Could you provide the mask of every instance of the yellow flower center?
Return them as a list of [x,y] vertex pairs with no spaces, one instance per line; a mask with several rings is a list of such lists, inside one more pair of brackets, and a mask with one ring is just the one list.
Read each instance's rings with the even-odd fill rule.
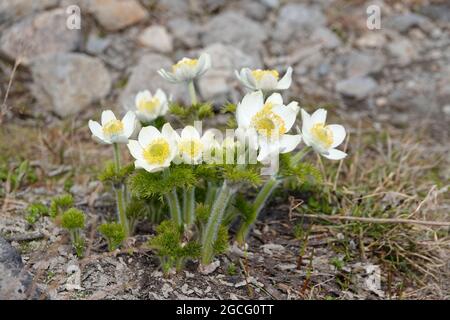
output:
[[103,126],[103,132],[105,136],[113,136],[121,134],[123,132],[124,126],[121,120],[112,120],[108,122]]
[[251,71],[252,75],[256,81],[260,81],[265,75],[271,75],[277,80],[279,79],[279,75],[278,71],[274,70],[264,70],[259,69]]
[[156,139],[144,149],[143,153],[143,157],[149,164],[154,165],[162,165],[168,158],[170,154],[170,148],[169,144],[166,140],[161,138]]
[[183,59],[179,61],[174,65],[172,67],[172,71],[175,72],[176,72],[177,69],[185,67],[189,68],[193,68],[197,66],[198,62],[198,59],[194,59],[184,58]]
[[198,140],[184,140],[179,143],[179,149],[182,154],[187,155],[191,158],[196,158],[200,153],[203,149],[203,147],[202,143]]
[[272,110],[273,106],[272,103],[266,103],[261,110],[254,115],[251,122],[253,127],[258,131],[258,133],[267,137],[271,137],[275,132],[275,135],[282,135],[286,133],[286,129],[284,121],[279,115],[275,114]]
[[138,102],[138,110],[142,112],[146,112],[151,113],[160,105],[160,100],[156,97],[154,97],[148,100],[142,99]]
[[311,129],[311,133],[313,137],[323,145],[326,149],[330,148],[333,142],[333,134],[331,129],[323,124],[324,123],[316,123]]

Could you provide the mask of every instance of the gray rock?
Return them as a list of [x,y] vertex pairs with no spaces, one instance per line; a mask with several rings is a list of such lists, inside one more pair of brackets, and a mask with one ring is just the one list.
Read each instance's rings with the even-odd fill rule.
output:
[[310,35],[313,31],[326,24],[326,18],[319,7],[302,4],[295,4],[291,3],[286,5],[281,8],[277,21],[276,27],[272,35],[275,40],[285,42],[292,39]]
[[111,40],[108,38],[103,38],[94,33],[91,33],[88,38],[86,45],[86,51],[91,54],[98,55],[105,51],[111,43]]
[[56,5],[58,2],[58,0],[42,0],[38,1],[34,0],[2,0],[0,3],[0,24],[10,19],[17,19],[35,12],[41,11]]
[[348,97],[353,98],[360,100],[366,98],[369,94],[373,94],[377,88],[377,83],[372,78],[368,77],[355,77],[339,81],[336,85],[336,91],[341,94]]
[[243,67],[248,67],[252,68],[256,67],[255,62],[251,56],[230,45],[226,45],[219,43],[210,45],[203,50],[212,56],[212,67],[198,82],[198,87],[203,99],[217,103],[217,104],[222,103],[229,99],[233,100],[234,97],[230,96],[233,92],[233,84],[238,84],[234,74],[234,70],[239,70]]
[[173,39],[164,26],[157,25],[153,25],[143,30],[138,39],[139,43],[149,48],[158,52],[165,53],[171,52],[173,49]]
[[353,51],[347,56],[346,61],[347,77],[351,77],[368,75],[374,73],[381,71],[384,66],[384,57],[380,55],[374,55],[356,51]]
[[329,29],[325,27],[320,27],[314,31],[311,37],[313,41],[320,43],[324,48],[330,49],[334,49],[340,46],[341,45],[341,41],[336,34]]
[[450,5],[447,1],[447,3],[435,4],[431,4],[427,6],[420,8],[419,12],[433,20],[437,20],[444,23],[450,23]]
[[22,259],[18,251],[14,248],[4,239],[0,237],[0,300],[20,299],[24,299],[28,298],[28,293],[31,283],[31,277],[28,272],[23,270],[23,266]]
[[131,75],[123,92],[120,97],[121,104],[127,109],[134,109],[134,99],[136,94],[140,91],[145,90],[149,90],[153,93],[159,88],[165,91],[168,96],[172,96],[174,100],[181,100],[185,102],[188,102],[187,90],[183,84],[172,84],[163,79],[156,71],[162,68],[168,70],[170,70],[173,63],[169,58],[158,54],[150,54],[143,55],[137,65],[131,70]]
[[135,24],[147,18],[148,18],[148,13],[144,7],[136,0],[123,0],[119,1],[115,0],[90,0],[88,4],[89,11],[93,14],[100,24],[106,29],[110,31],[117,31]]
[[411,13],[406,14],[393,16],[388,18],[385,27],[393,29],[399,32],[407,32],[411,28],[418,27],[427,32],[432,30],[433,26],[429,19],[423,16],[417,14]]
[[260,2],[268,7],[274,9],[272,8],[277,8],[279,5],[279,0],[260,0]]
[[67,17],[64,9],[54,9],[28,18],[15,24],[4,32],[0,40],[0,50],[10,58],[15,59],[21,56],[23,64],[29,64],[31,60],[39,57],[39,56],[64,52],[69,52],[75,50],[79,46],[81,39],[81,34],[79,30],[71,30],[66,27],[66,21]]
[[33,92],[42,105],[50,108],[57,114],[62,117],[75,114],[79,112],[85,107],[94,102],[104,97],[109,93],[111,86],[111,79],[109,73],[101,60],[83,54],[73,53],[65,53],[48,56],[34,60],[31,66],[31,70],[34,82],[33,85]]
[[158,6],[165,15],[171,18],[181,16],[185,16],[188,11],[189,13],[190,7],[189,1],[183,0],[158,0]]
[[265,6],[259,2],[253,1],[241,1],[240,3],[239,1],[240,8],[244,14],[253,19],[258,20],[262,20],[266,17],[267,13],[268,10],[266,6]]
[[201,27],[197,24],[194,23],[190,20],[186,18],[173,18],[168,21],[168,27],[175,40],[180,42],[189,48],[192,48],[200,45],[200,37]]
[[260,24],[248,18],[241,13],[232,12],[228,11],[220,14],[211,19],[204,27],[204,33],[202,36],[202,41],[205,46],[219,42],[237,47],[243,51],[256,57],[259,57],[258,51],[263,48],[263,42],[268,38],[265,28]]
[[405,66],[411,63],[417,56],[417,52],[415,48],[411,42],[406,38],[398,38],[393,40],[393,42],[389,43],[387,47],[389,54],[397,60],[396,62],[402,66]]

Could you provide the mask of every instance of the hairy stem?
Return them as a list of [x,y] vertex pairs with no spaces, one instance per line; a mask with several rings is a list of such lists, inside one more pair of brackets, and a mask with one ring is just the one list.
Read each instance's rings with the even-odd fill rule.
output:
[[235,190],[229,186],[226,180],[225,180],[219,192],[213,205],[209,219],[205,230],[203,235],[202,242],[202,249],[201,256],[202,264],[206,265],[211,263],[214,253],[214,245],[216,241],[219,228],[221,224],[224,213],[233,194],[234,194]]
[[[117,209],[119,221],[123,227],[126,238],[129,234],[129,226],[128,221],[126,215],[126,204],[125,199],[124,188],[123,183],[119,185],[114,185],[114,188],[116,196]],[[114,159],[116,174],[119,174],[121,165],[120,164],[120,158],[119,145],[116,143],[113,144],[114,150]]]
[[247,236],[253,225],[257,219],[260,212],[264,206],[268,199],[272,194],[275,189],[277,188],[281,181],[276,176],[272,176],[264,185],[262,189],[259,192],[255,200],[253,205],[253,209],[250,216],[246,217],[243,221],[237,233],[236,237],[239,244],[244,244]]
[[310,146],[306,146],[300,150],[291,158],[292,162],[293,163],[295,164],[301,161],[312,149]]
[[183,224],[182,214],[180,205],[176,189],[174,188],[173,190],[165,195],[166,199],[168,203],[171,216],[172,220],[179,226],[182,226]]
[[192,106],[193,105],[197,104],[197,97],[194,82],[192,79],[188,84],[188,89],[191,101]]
[[193,224],[195,221],[195,187],[191,187],[191,188],[183,190],[183,207],[184,219],[184,223],[189,226]]

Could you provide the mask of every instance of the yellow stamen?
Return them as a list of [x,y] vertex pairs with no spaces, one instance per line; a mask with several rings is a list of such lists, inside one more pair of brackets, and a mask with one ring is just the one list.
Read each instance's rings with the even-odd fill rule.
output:
[[184,58],[183,59],[179,61],[174,65],[172,67],[172,71],[175,72],[179,68],[185,67],[189,68],[193,68],[197,66],[198,62],[198,59],[194,59]]
[[179,149],[182,154],[187,155],[192,159],[196,158],[200,153],[203,149],[203,146],[201,142],[197,140],[184,140],[179,143]]
[[138,110],[142,112],[146,112],[150,113],[154,112],[156,108],[160,105],[160,100],[156,97],[154,97],[148,100],[142,99],[139,101],[138,102]]
[[121,120],[112,120],[108,122],[103,126],[103,132],[105,136],[112,136],[121,134],[123,132],[124,126]]
[[265,70],[257,69],[251,71],[252,75],[256,81],[260,81],[265,75],[271,75],[277,80],[279,79],[279,75],[278,71],[274,70]]
[[333,134],[331,129],[327,126],[326,126],[322,123],[316,123],[311,129],[311,133],[314,138],[321,143],[323,147],[327,149],[330,148],[333,143]]
[[275,114],[272,110],[273,106],[272,103],[266,103],[261,110],[254,115],[251,121],[253,126],[258,132],[258,133],[267,137],[271,137],[275,130],[275,135],[282,135],[286,133],[286,129],[284,121],[279,115]]
[[149,164],[154,165],[162,165],[168,158],[170,154],[170,148],[169,144],[166,139],[161,138],[156,139],[144,149],[143,153],[143,157]]

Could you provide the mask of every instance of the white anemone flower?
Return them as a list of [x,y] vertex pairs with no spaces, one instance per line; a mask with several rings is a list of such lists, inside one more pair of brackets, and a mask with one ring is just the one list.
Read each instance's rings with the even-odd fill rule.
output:
[[240,82],[246,87],[251,90],[275,91],[284,90],[288,89],[291,85],[292,81],[292,69],[293,68],[289,67],[286,72],[284,76],[280,79],[278,71],[274,70],[263,70],[259,69],[253,70],[246,68],[241,69],[240,74],[236,69],[235,73]]
[[297,114],[300,109],[297,102],[292,102],[285,106],[281,96],[278,92],[269,96],[265,102],[261,91],[256,91],[246,95],[237,107],[236,113],[238,128],[245,130],[251,129],[258,134],[258,138],[259,152],[257,160],[264,161],[269,156],[274,154],[291,152],[301,142],[301,134],[294,135],[287,134],[294,124],[296,119]]
[[132,111],[128,111],[122,120],[118,120],[114,114],[111,110],[106,110],[102,112],[101,119],[101,124],[90,119],[88,124],[90,129],[92,133],[92,137],[97,141],[101,143],[107,144],[122,143],[126,144],[131,135],[134,133],[136,126],[136,116]]
[[325,125],[327,113],[327,111],[323,109],[318,109],[311,116],[303,109],[301,110],[302,120],[302,133],[305,144],[312,147],[317,152],[327,158],[333,160],[340,160],[346,157],[346,153],[336,149],[334,149],[343,142],[346,136],[346,132],[344,126],[333,124],[329,125]]
[[172,66],[172,70],[171,73],[161,68],[158,72],[163,78],[172,83],[183,83],[192,81],[192,80],[201,76],[211,67],[211,58],[209,54],[203,52],[198,59],[191,59],[186,57],[182,59]]
[[168,100],[166,94],[161,89],[157,89],[153,96],[149,90],[142,91],[137,94],[135,99],[136,115],[139,120],[143,122],[150,122],[157,118],[166,114],[168,110]]
[[137,140],[129,140],[128,147],[131,154],[136,160],[135,165],[136,168],[142,168],[149,172],[155,172],[163,170],[165,168],[169,167],[172,161],[177,154],[177,144],[173,135],[173,129],[167,122],[162,128],[161,132],[156,128],[152,126],[148,126],[141,129]]
[[198,164],[202,162],[203,155],[206,151],[210,149],[212,141],[212,137],[210,133],[205,133],[201,138],[200,134],[195,127],[191,126],[186,126],[182,131],[180,136],[174,130],[174,135],[176,139],[180,159],[185,163],[190,164]]

